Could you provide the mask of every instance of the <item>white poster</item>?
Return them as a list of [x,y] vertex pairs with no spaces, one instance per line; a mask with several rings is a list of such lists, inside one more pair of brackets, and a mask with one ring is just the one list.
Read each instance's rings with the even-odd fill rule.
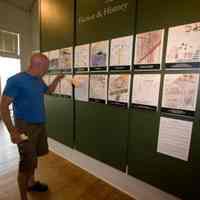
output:
[[200,21],[199,23],[195,23],[184,25],[173,27],[172,26],[169,30],[167,47],[166,62],[168,63],[172,63],[193,62],[200,62]]
[[62,80],[61,78],[60,85],[60,93],[63,95],[72,96],[72,75],[65,75],[65,76]]
[[90,78],[90,98],[104,100],[106,100],[107,96],[106,93],[107,95],[107,75],[91,75]]
[[67,69],[71,70],[72,69],[73,59],[73,48],[71,47],[67,48],[60,49],[59,65],[59,68],[62,69]]
[[75,99],[77,100],[84,101],[88,101],[88,97],[89,81],[89,75],[77,75],[76,74],[75,79],[77,83],[76,87],[75,88]]
[[42,78],[44,82],[48,87],[49,85],[49,75],[47,74],[42,77]]
[[163,43],[164,30],[157,30],[155,31],[137,34],[136,36],[135,55],[134,63],[138,65],[143,64],[160,64],[161,62],[162,55]]
[[[59,82],[54,92],[52,93],[55,94],[60,94],[60,82]],[[49,75],[49,84],[51,84],[55,79],[57,75]]]
[[59,69],[59,50],[54,50],[52,51],[51,51],[48,53],[49,57],[49,68],[50,70],[54,70]]
[[111,42],[111,47],[110,64],[112,66],[121,66],[126,65],[124,66],[131,65],[132,63],[132,58],[133,40],[133,36],[125,36],[127,37],[123,37],[112,39]]
[[75,49],[75,66],[76,68],[80,68],[89,67],[89,49],[90,45],[89,44],[85,44],[85,45],[76,46]]
[[176,158],[186,161],[188,161],[192,134],[193,122],[189,121],[179,120],[170,118],[162,117],[161,117],[160,121],[160,125],[158,143],[157,151],[160,153]]
[[91,67],[104,67],[108,65],[108,59],[109,45],[109,41],[107,40],[105,41],[104,41],[93,43],[91,45],[91,52],[90,61]]
[[130,75],[126,74],[115,75],[117,74],[111,74],[109,80],[109,93],[108,100],[111,101],[117,102],[128,103],[129,97],[130,79]]
[[159,94],[160,85],[161,75],[159,74],[135,74],[133,80],[132,99],[132,103],[137,104],[153,106],[158,106]]
[[199,74],[198,74],[192,73],[194,74],[169,74],[165,75],[164,80],[163,96],[162,103],[162,107],[169,108],[185,110],[194,111],[196,110],[196,104],[198,92],[199,78]]

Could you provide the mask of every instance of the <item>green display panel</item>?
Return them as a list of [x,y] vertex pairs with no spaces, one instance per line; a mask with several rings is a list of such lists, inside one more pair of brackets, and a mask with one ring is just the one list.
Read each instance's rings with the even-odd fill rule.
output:
[[74,0],[41,0],[41,51],[47,51],[51,50],[58,49],[70,46],[73,44],[74,26]]
[[48,136],[70,147],[73,147],[73,101],[62,97],[46,96],[45,100],[46,104],[47,120],[47,126]]
[[194,173],[198,176],[199,172],[194,170],[195,168],[191,162],[187,162],[166,156],[157,152],[158,133],[159,125],[159,113],[139,111],[131,112],[130,126],[131,132],[129,143],[129,154],[128,158],[129,174],[130,174],[161,189],[174,194],[183,198],[184,199],[192,199],[194,194],[197,182],[195,182],[196,178],[194,180]]
[[196,22],[200,20],[199,13],[200,1],[196,0],[186,1],[188,0],[163,1],[162,4],[160,0],[150,0],[152,1],[144,0],[138,0],[138,2],[137,31],[138,33],[143,32],[149,31],[176,25],[187,24],[192,22]]
[[125,172],[126,164],[127,137],[128,129],[128,110],[122,108],[118,108],[101,104],[88,103],[80,102],[76,102],[76,146],[78,150],[94,158],[110,165]]
[[[185,200],[192,199],[196,199],[195,195],[199,194],[197,186],[200,175],[199,169],[200,165],[199,156],[200,149],[199,144],[200,140],[199,129],[200,131],[199,122],[199,113],[200,103],[198,103],[197,110],[197,114],[194,119],[194,126],[192,134],[192,138],[190,152],[189,161],[187,162],[171,157],[167,156],[163,154],[157,153],[157,149],[159,130],[160,112],[154,112],[142,110],[130,110],[130,116],[129,145],[128,160],[129,174],[170,193],[180,197]],[[185,0],[183,1],[175,0],[177,1],[169,1],[161,2],[157,0],[150,1],[142,0],[138,0],[138,15],[137,20],[136,33],[142,33],[147,31],[151,31],[163,28],[166,29],[172,26],[186,24],[200,21],[199,13],[198,9],[200,5],[200,1],[193,0],[189,2]],[[166,74],[166,70],[163,67],[160,73],[163,75]],[[174,73],[181,73],[183,70],[178,70]],[[166,48],[166,37],[164,47]],[[165,65],[163,61],[162,67]],[[191,68],[190,72],[194,70]]]
[[[192,135],[190,155],[188,162],[157,153],[158,133],[160,117],[160,112],[130,109],[130,110],[113,106],[95,103],[75,102],[71,100],[58,97],[49,96],[46,98],[47,114],[49,136],[68,146],[73,147],[73,138],[75,138],[75,146],[77,150],[123,171],[128,167],[129,174],[170,193],[175,194],[185,200],[196,199],[195,195],[199,195],[198,187],[200,176],[200,149],[199,145],[200,141],[200,97],[198,101],[197,112],[194,121],[194,126]],[[41,50],[45,51],[62,48],[74,44],[81,44],[94,42],[132,34],[155,30],[188,23],[200,21],[199,9],[200,7],[200,1],[194,0],[189,1],[185,0],[164,1],[156,0],[138,0],[136,5],[136,0],[89,0],[86,2],[82,0],[41,0]],[[160,72],[162,76],[166,73],[164,67]],[[76,4],[76,14],[73,12]],[[165,37],[165,49],[167,39]]]
[[89,43],[101,40],[109,39],[120,36],[132,34],[133,33],[134,25],[136,2],[135,0],[88,0],[87,3],[82,0],[77,0],[77,7],[76,22],[77,34],[76,32],[77,40],[77,44]]

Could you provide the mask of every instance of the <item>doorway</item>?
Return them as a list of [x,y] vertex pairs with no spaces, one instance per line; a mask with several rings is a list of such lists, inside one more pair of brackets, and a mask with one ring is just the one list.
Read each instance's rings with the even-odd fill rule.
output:
[[20,59],[15,58],[3,57],[0,56],[0,77],[1,85],[0,83],[1,88],[0,93],[2,96],[2,93],[6,84],[7,79],[16,74],[20,72],[21,71],[20,64]]
[[[15,58],[5,57],[0,56],[0,100],[5,86],[8,79],[9,78],[14,75],[20,72],[21,70],[20,63],[20,59]],[[11,103],[10,108],[11,116],[13,116],[13,110],[12,105]],[[1,114],[0,116],[0,121],[1,119]]]

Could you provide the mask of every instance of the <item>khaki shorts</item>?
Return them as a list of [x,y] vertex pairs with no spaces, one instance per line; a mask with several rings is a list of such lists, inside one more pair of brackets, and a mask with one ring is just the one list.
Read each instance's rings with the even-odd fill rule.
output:
[[25,134],[29,137],[28,141],[23,142],[19,144],[18,143],[18,148],[20,157],[19,170],[21,172],[30,171],[34,170],[37,166],[37,158],[40,156],[46,155],[48,153],[48,149],[47,136],[45,125],[44,123],[32,124],[34,123],[28,123],[22,120],[16,119],[15,120],[15,127],[21,130],[20,131],[20,132]]

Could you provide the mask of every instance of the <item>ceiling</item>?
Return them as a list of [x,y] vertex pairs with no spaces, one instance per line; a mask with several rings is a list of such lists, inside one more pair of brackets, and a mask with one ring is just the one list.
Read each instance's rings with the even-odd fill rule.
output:
[[17,8],[27,12],[30,12],[36,0],[2,0],[0,1],[4,1],[4,2],[9,4]]

